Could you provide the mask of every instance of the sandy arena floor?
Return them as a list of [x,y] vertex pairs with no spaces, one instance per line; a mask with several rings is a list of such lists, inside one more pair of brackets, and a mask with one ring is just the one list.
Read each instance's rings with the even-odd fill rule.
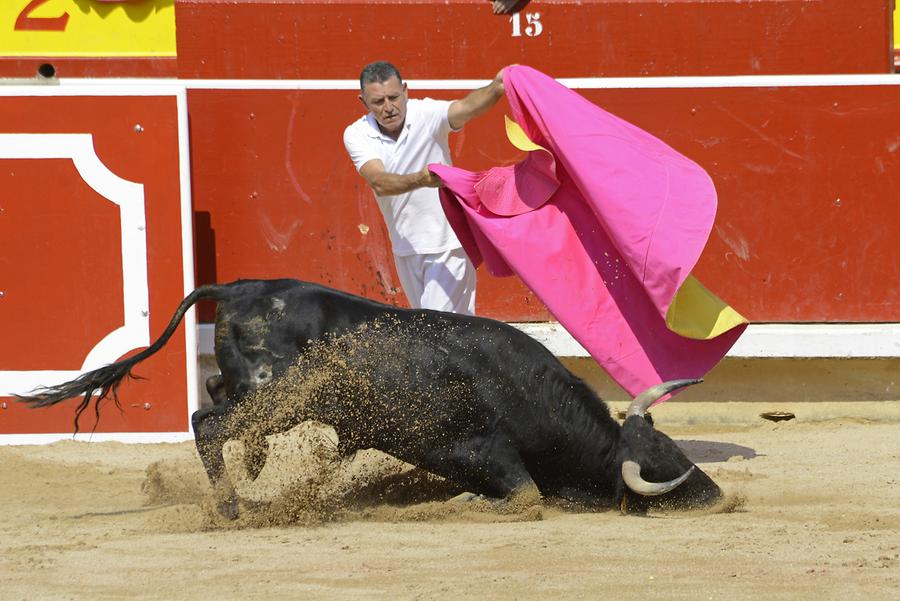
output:
[[[245,496],[259,503],[232,524],[213,515],[200,464],[191,443],[147,445],[63,442],[45,446],[0,447],[0,599],[7,601],[57,599],[252,600],[285,599],[513,599],[808,600],[900,600],[900,423],[835,420],[812,423],[799,420],[780,423],[759,422],[744,426],[686,425],[664,428],[686,448],[688,455],[727,490],[730,502],[720,513],[658,514],[647,517],[621,516],[617,511],[587,512],[550,503],[510,515],[474,502],[446,501],[455,492],[428,475],[401,472],[403,465],[371,451],[342,464],[332,461],[329,432],[307,425],[273,441],[273,457],[256,483],[238,486]],[[232,464],[239,445],[230,446]]]

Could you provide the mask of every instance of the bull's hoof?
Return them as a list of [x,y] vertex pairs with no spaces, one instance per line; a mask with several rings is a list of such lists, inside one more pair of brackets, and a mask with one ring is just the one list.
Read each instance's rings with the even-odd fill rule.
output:
[[449,502],[454,503],[469,503],[481,501],[493,500],[483,495],[469,492],[463,492],[449,499]]
[[542,503],[542,496],[539,490],[535,484],[531,483],[520,486],[509,494],[506,499],[506,503],[513,511],[526,509],[535,506],[540,506]]
[[239,514],[238,501],[235,497],[218,502],[217,509],[218,513],[229,520],[236,520]]

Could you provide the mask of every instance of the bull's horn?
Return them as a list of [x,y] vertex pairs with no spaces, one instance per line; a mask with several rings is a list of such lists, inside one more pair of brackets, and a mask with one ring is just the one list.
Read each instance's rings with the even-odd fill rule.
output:
[[629,489],[638,494],[646,496],[656,496],[666,494],[684,482],[694,470],[695,466],[692,466],[687,472],[675,479],[667,482],[659,483],[653,483],[645,480],[640,476],[641,468],[638,463],[630,460],[623,461],[621,470],[624,482]]
[[667,394],[684,387],[702,382],[702,379],[682,379],[664,382],[647,389],[634,399],[631,403],[626,413],[626,418],[634,415],[643,416],[647,409],[655,402]]

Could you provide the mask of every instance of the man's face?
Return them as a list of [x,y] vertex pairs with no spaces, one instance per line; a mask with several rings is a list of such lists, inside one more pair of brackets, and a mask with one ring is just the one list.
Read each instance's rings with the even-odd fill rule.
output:
[[398,135],[405,121],[408,97],[406,84],[399,81],[397,77],[392,77],[384,82],[374,82],[365,84],[359,98],[367,109],[371,112],[384,133],[394,136]]

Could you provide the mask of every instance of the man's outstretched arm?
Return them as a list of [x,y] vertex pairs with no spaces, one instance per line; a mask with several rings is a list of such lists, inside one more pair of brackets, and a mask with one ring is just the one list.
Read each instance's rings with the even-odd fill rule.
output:
[[470,120],[482,114],[492,107],[505,93],[502,76],[503,68],[497,74],[492,82],[486,86],[475,90],[462,99],[452,102],[448,111],[448,117],[451,128],[457,130],[461,128]]

